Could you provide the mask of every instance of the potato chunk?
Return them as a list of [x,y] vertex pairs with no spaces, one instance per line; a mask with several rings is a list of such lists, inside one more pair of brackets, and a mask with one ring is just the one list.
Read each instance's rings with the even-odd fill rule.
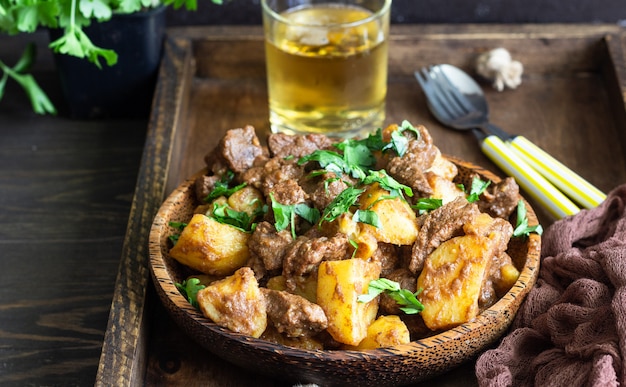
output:
[[232,275],[221,280],[212,283],[197,293],[197,298],[200,309],[204,316],[210,319],[218,325],[240,333],[246,334],[256,338],[260,337],[267,327],[267,312],[265,299],[252,270],[247,267],[242,267]]
[[389,315],[387,316],[381,316],[372,323],[368,328],[366,337],[355,347],[346,347],[346,349],[363,350],[373,349],[398,345],[403,344],[408,344],[410,341],[410,333],[404,322],[396,315]]
[[432,330],[448,329],[471,320],[479,313],[478,301],[482,284],[487,273],[489,264],[492,259],[495,244],[487,237],[475,235],[466,235],[453,238],[443,243],[428,256],[425,262],[423,270],[418,278],[417,288],[422,290],[418,297],[425,307],[421,314],[426,326]]
[[391,199],[389,197],[389,192],[383,189],[377,184],[372,184],[360,197],[360,209],[374,211],[378,216],[382,226],[379,228],[366,224],[362,224],[362,232],[373,234],[377,241],[387,243],[398,245],[410,245],[414,243],[417,237],[418,230],[415,213],[411,208],[407,202],[398,197]]
[[228,225],[220,223],[213,219],[201,214],[195,214],[184,229],[175,245],[170,251],[170,256],[181,263],[206,274],[218,275],[222,276],[231,274],[246,263],[249,256],[247,241],[250,235],[240,230]]
[[378,264],[356,258],[338,261],[323,261],[320,265],[318,273],[317,296],[317,302],[323,309],[328,319],[328,332],[338,342],[350,345],[358,345],[366,336],[368,327],[376,317],[378,306],[378,298],[366,303],[357,302],[358,296],[367,292],[368,285],[371,280],[378,279],[381,270]]

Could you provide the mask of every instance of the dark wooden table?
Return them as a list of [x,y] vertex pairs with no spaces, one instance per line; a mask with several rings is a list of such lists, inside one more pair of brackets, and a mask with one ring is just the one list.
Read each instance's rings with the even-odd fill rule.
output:
[[[0,386],[83,386],[94,385],[120,258],[120,254],[148,123],[146,119],[90,122],[33,114],[24,92],[12,82],[0,104]],[[42,49],[34,74],[55,103],[62,107],[60,88],[49,53]],[[5,58],[21,51],[23,43],[34,36],[26,37],[0,40],[0,57]],[[45,36],[35,36],[40,44],[45,41]]]

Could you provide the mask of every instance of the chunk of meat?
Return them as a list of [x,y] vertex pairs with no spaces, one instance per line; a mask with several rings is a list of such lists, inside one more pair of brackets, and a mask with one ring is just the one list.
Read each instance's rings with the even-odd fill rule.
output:
[[326,315],[320,306],[307,300],[303,297],[283,291],[272,290],[265,288],[261,288],[266,301],[267,309],[267,314],[271,322],[278,332],[282,333],[289,337],[310,337],[327,328],[328,322]]
[[387,170],[389,174],[401,183],[411,187],[419,196],[431,196],[432,190],[424,173],[431,168],[437,156],[440,152],[433,144],[432,139],[426,128],[422,126],[415,127],[421,132],[419,138],[413,138],[409,140],[407,152],[401,157],[397,156],[393,157],[388,161]]
[[282,158],[272,158],[260,163],[249,169],[240,176],[241,180],[256,188],[261,190],[266,197],[273,191],[275,185],[281,182],[292,180],[298,181],[304,174],[304,168],[298,165],[292,160],[286,160]]
[[478,206],[474,203],[469,203],[464,197],[460,197],[423,216],[421,220],[422,224],[416,240],[413,246],[411,259],[409,263],[409,269],[414,273],[421,271],[426,257],[436,249],[442,242],[447,240],[456,235],[460,235],[464,224],[468,222],[479,214]]
[[275,227],[268,222],[260,222],[255,229],[248,241],[248,248],[251,255],[259,257],[263,263],[264,268],[269,271],[282,269],[285,252],[287,248],[293,241],[291,234],[288,230],[284,230],[277,232]]
[[478,204],[480,210],[489,214],[494,217],[508,219],[511,214],[516,208],[517,204],[520,199],[519,190],[519,186],[512,177],[508,177],[498,183],[490,185],[481,195]]
[[289,246],[284,256],[282,273],[286,280],[287,289],[291,291],[295,290],[297,278],[305,275],[316,269],[319,263],[325,260],[332,261],[337,260],[341,260],[350,258],[354,248],[350,243],[347,235],[339,233],[331,237],[327,237],[323,236],[311,239],[305,236],[299,236],[296,241]]
[[[205,160],[206,164],[214,168],[214,164],[220,164],[230,170],[237,174],[242,173],[252,167],[257,157],[267,155],[267,151],[262,147],[258,138],[256,135],[254,127],[248,125],[242,128],[228,130],[215,149],[205,156]],[[215,174],[221,175],[220,171],[214,171]]]
[[311,134],[298,136],[294,136],[280,133],[274,133],[269,136],[268,141],[268,147],[273,157],[286,158],[284,157],[292,156],[295,158],[299,158],[314,152],[319,149],[329,148],[332,144],[332,142],[327,136],[319,134]]

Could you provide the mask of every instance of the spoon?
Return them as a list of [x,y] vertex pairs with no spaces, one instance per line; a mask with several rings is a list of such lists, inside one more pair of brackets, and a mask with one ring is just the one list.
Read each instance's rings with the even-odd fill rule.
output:
[[[447,99],[451,106],[447,109],[437,109],[437,118],[443,123],[453,128],[463,130],[479,128],[486,136],[494,135],[500,138],[513,152],[545,178],[585,208],[594,208],[606,198],[605,194],[543,150],[521,135],[512,135],[504,131],[489,121],[489,108],[484,94],[480,86],[466,73],[454,66],[444,64],[431,67],[427,72],[430,77],[436,80],[447,94]],[[417,71],[416,76],[420,81]]]

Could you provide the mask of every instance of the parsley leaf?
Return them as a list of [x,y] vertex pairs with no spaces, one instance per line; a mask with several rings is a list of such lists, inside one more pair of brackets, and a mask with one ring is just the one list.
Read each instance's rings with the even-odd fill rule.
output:
[[205,288],[205,286],[201,284],[199,278],[190,278],[180,283],[175,283],[176,287],[189,302],[193,306],[197,309],[199,309],[199,305],[197,299],[197,293],[201,290]]
[[216,182],[213,189],[204,199],[205,202],[209,202],[221,196],[229,197],[229,196],[245,187],[247,183],[243,183],[231,188],[229,188],[234,178],[234,172],[228,170],[221,178],[218,182]]
[[388,175],[384,169],[377,171],[370,171],[363,181],[363,184],[367,184],[378,183],[380,187],[390,192],[392,197],[398,196],[402,197],[401,191],[405,192],[406,196],[412,197],[413,195],[412,189],[409,187],[400,183],[392,177]]
[[443,205],[443,200],[435,198],[419,198],[415,204],[410,207],[418,211],[420,215],[427,212],[437,209]]
[[[178,231],[182,231],[187,225],[187,223],[181,222],[170,221],[168,224],[169,226],[178,230]],[[174,246],[178,241],[180,235],[178,232],[177,234],[173,234],[168,237],[171,242],[172,242]]]
[[486,189],[491,183],[491,181],[482,181],[479,177],[475,176],[472,181],[472,183],[469,194],[467,198],[468,202],[472,203],[478,201],[480,196]]
[[391,142],[383,149],[391,149],[395,150],[397,154],[401,157],[405,154],[408,149],[409,139],[402,133],[408,130],[414,133],[417,139],[419,139],[421,135],[419,131],[409,122],[405,119],[398,128],[391,133]]
[[363,224],[368,224],[377,228],[382,228],[382,224],[376,212],[369,210],[358,210],[354,213],[353,220],[356,222],[365,223]]
[[208,216],[223,224],[227,224],[240,230],[247,233],[253,231],[255,225],[254,221],[259,215],[264,214],[267,210],[266,206],[262,206],[255,211],[252,216],[244,211],[237,211],[233,209],[226,204],[222,204],[215,202],[213,204],[213,211]]
[[348,187],[339,194],[333,200],[324,210],[321,216],[321,222],[328,221],[326,222],[331,222],[337,218],[342,214],[349,211],[350,207],[354,205],[358,199],[361,194],[366,190],[362,189],[358,189],[354,187]]
[[370,281],[368,288],[368,293],[360,295],[357,300],[363,303],[369,302],[382,293],[386,293],[388,295],[401,306],[400,309],[407,314],[416,314],[424,310],[424,305],[416,298],[420,291],[413,293],[406,289],[401,289],[399,283],[385,278],[378,278],[380,279]]
[[308,221],[309,223],[314,224],[319,220],[320,216],[319,210],[310,207],[304,203],[300,203],[292,205],[288,205],[282,204],[276,201],[272,193],[270,193],[270,199],[275,221],[275,229],[279,232],[285,229],[291,225],[291,234],[293,239],[297,238],[295,227],[295,216],[297,215]]
[[534,232],[540,235],[543,233],[543,229],[541,225],[529,226],[528,224],[527,211],[523,201],[519,200],[517,207],[517,217],[516,226],[512,235],[516,237],[525,236],[529,236],[530,232]]

